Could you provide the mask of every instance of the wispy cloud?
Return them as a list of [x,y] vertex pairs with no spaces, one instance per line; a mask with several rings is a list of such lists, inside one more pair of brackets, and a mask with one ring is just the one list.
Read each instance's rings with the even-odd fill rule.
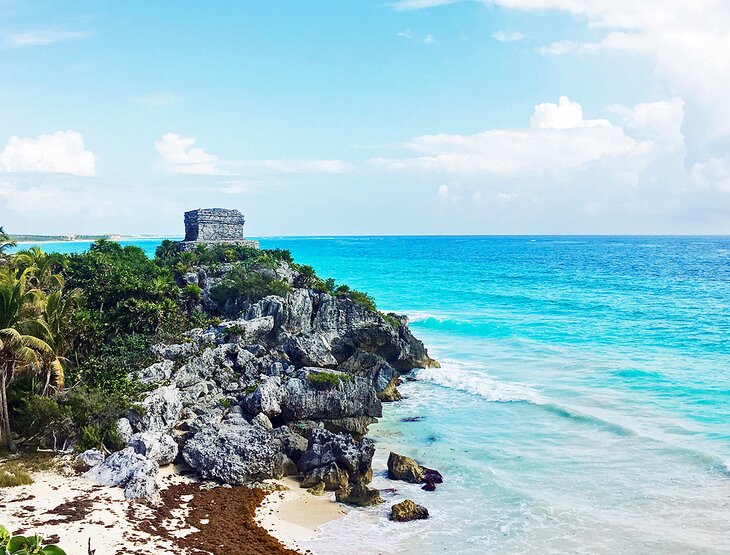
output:
[[14,33],[6,35],[4,41],[7,46],[14,48],[48,45],[59,42],[82,39],[88,37],[88,32],[53,30],[33,30],[20,33]]
[[456,3],[462,0],[399,0],[393,4],[393,7],[398,10],[415,10],[422,9],[455,3]]
[[[223,161],[217,156],[209,153],[197,146],[195,138],[182,136],[174,133],[167,133],[154,143],[155,148],[159,154],[163,168],[171,173],[201,175],[217,175],[240,176],[248,174],[338,174],[352,172],[355,168],[351,163],[336,159],[290,160],[282,159],[250,160],[235,160]],[[243,192],[240,188],[241,182],[236,182],[234,188],[228,187],[223,192]]]
[[154,109],[159,109],[168,108],[180,104],[182,100],[182,96],[178,93],[169,91],[157,91],[132,98],[135,103],[145,108]]
[[527,37],[519,32],[512,32],[498,31],[491,35],[494,39],[500,42],[511,42],[520,41]]
[[397,33],[397,36],[409,40],[418,41],[423,43],[428,44],[435,42],[434,36],[430,32],[424,36],[420,37],[416,34],[415,34],[410,30],[406,30]]

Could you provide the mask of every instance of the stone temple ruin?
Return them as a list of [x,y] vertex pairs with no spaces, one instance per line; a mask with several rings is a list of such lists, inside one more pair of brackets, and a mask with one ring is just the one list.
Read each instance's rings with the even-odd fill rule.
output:
[[189,211],[184,213],[185,231],[185,239],[178,244],[181,251],[192,251],[199,245],[211,245],[221,243],[226,243],[259,248],[258,242],[244,238],[243,231],[245,220],[244,215],[238,210],[216,208],[200,209]]

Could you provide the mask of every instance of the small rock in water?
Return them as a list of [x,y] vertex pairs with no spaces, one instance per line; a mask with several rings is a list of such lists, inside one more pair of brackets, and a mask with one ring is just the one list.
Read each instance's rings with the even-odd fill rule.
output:
[[423,481],[428,483],[429,482],[436,484],[440,484],[443,483],[443,479],[442,474],[437,470],[421,466],[424,473]]
[[421,489],[425,491],[435,491],[436,487],[434,482],[430,481],[426,481],[428,482],[425,482]]
[[418,422],[423,420],[426,418],[423,416],[416,416],[412,417],[406,417],[401,419],[401,422]]
[[380,495],[379,490],[367,487],[365,484],[359,483],[350,485],[341,489],[336,492],[336,501],[358,506],[369,506],[379,504],[385,502]]
[[388,473],[390,478],[404,481],[412,483],[420,483],[423,479],[424,473],[420,465],[414,460],[408,457],[391,452],[388,459]]
[[397,522],[405,522],[428,518],[429,514],[426,508],[413,502],[407,498],[403,502],[393,505],[391,509],[390,519]]

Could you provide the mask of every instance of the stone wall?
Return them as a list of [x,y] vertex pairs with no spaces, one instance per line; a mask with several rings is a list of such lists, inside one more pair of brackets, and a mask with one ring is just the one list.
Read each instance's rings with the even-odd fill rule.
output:
[[246,218],[237,210],[214,208],[212,209],[200,209],[186,212],[184,217],[185,221],[185,241],[213,241],[240,240],[244,239],[243,230]]
[[187,251],[194,250],[200,244],[230,243],[258,248],[258,242],[245,239],[244,234],[245,217],[239,210],[213,208],[211,209],[199,209],[186,212],[184,216],[185,226],[185,240],[179,244],[180,251]]

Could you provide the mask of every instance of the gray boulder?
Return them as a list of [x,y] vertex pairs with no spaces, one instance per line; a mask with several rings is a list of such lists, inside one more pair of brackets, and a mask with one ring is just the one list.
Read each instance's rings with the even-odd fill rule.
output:
[[207,426],[196,431],[186,442],[182,451],[184,460],[205,478],[216,479],[229,484],[239,484],[271,478],[281,478],[285,459],[279,442],[273,440],[272,434],[260,426],[251,425],[242,420],[234,422],[223,421],[218,427]]
[[278,416],[282,412],[281,405],[281,400],[283,393],[281,389],[281,380],[279,376],[272,376],[263,380],[254,391],[246,396],[243,401],[243,408],[250,414],[255,414],[262,413],[271,418]]
[[78,455],[78,460],[86,466],[92,468],[97,466],[103,463],[105,458],[104,454],[100,451],[96,449],[90,449]]
[[128,447],[109,456],[103,463],[92,468],[84,474],[86,478],[100,485],[109,486],[119,486],[125,488],[125,497],[129,499],[137,499],[142,498],[150,500],[156,498],[159,488],[156,482],[156,478],[159,468],[156,462],[135,452],[134,448]]
[[284,342],[283,347],[285,351],[292,361],[298,366],[309,366],[333,368],[339,363],[332,353],[332,347],[328,339],[325,335],[317,335],[313,336],[293,336]]
[[349,479],[348,472],[336,465],[336,463],[332,462],[324,466],[318,467],[313,469],[304,475],[301,485],[302,488],[309,488],[316,487],[318,483],[322,483],[325,491],[336,491],[347,487]]
[[117,420],[117,430],[121,439],[123,443],[127,444],[130,440],[133,434],[134,433],[130,422],[128,418],[124,417]]
[[138,453],[156,461],[159,465],[163,466],[173,462],[178,452],[178,446],[174,439],[170,435],[151,432],[141,432],[133,435],[128,445]]
[[235,341],[244,344],[256,343],[273,330],[274,324],[274,319],[271,315],[247,320],[234,320],[221,322],[218,326],[216,330],[221,336],[235,338]]
[[382,416],[382,407],[379,399],[369,380],[359,377],[344,376],[337,385],[329,386],[311,377],[323,371],[332,374],[333,372],[321,369],[306,369],[305,378],[293,378],[287,381],[281,390],[281,412],[286,421],[314,419],[335,419],[356,416],[365,416],[378,417]]
[[141,412],[133,408],[130,412],[130,420],[139,431],[162,433],[168,433],[178,422],[183,405],[180,391],[175,386],[162,386],[151,392],[142,402]]
[[337,368],[338,370],[352,374],[365,377],[370,379],[376,392],[382,400],[385,391],[394,386],[393,382],[398,378],[398,373],[387,361],[380,356],[359,349]]
[[151,351],[157,356],[162,359],[166,359],[174,361],[185,359],[190,357],[198,351],[198,346],[192,342],[169,345],[162,343],[152,346]]
[[368,438],[364,438],[358,441],[348,434],[335,434],[323,429],[317,429],[312,432],[308,445],[307,450],[298,461],[298,468],[305,473],[317,468],[334,463],[348,471],[351,482],[369,482],[372,476],[371,465],[375,449],[374,442]]
[[151,365],[146,368],[136,372],[136,376],[139,381],[146,384],[157,382],[165,381],[170,379],[174,365],[172,360],[166,359]]
[[263,413],[259,413],[251,420],[251,424],[260,426],[266,429],[270,430],[274,429],[270,419]]
[[308,439],[293,430],[288,426],[281,426],[272,430],[272,436],[275,441],[279,442],[281,448],[285,455],[295,462],[302,456],[307,449],[308,445]]

